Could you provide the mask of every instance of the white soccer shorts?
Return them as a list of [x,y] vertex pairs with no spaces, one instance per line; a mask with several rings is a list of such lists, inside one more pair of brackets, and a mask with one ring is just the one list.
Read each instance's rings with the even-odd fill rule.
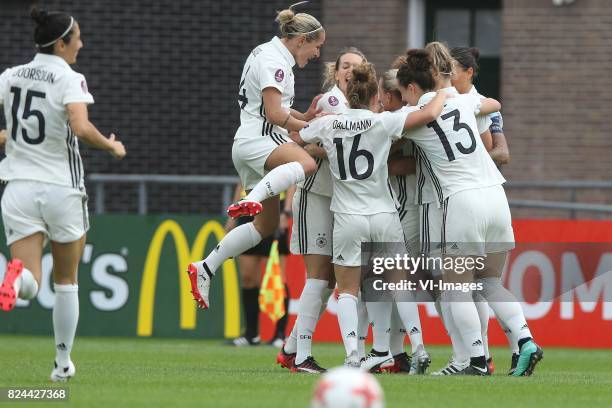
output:
[[265,136],[239,139],[235,139],[232,148],[232,159],[235,167],[241,180],[244,190],[251,190],[264,176],[268,172],[265,169],[265,163],[270,154],[280,145],[286,143],[294,143],[286,137],[281,135],[275,135],[274,137],[270,136]]
[[333,214],[330,209],[331,202],[331,198],[314,193],[309,192],[301,188],[297,188],[292,201],[293,223],[290,245],[291,254],[302,255],[308,255],[312,254],[332,256],[332,232]]
[[6,238],[8,245],[41,231],[49,240],[60,243],[69,243],[80,239],[89,230],[89,222],[86,193],[75,188],[36,181],[22,180],[14,180],[9,182],[5,188],[1,201],[2,216]]

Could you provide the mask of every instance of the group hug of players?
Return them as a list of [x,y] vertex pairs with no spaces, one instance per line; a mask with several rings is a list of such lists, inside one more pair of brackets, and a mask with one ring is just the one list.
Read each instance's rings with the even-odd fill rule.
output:
[[[384,301],[360,301],[362,242],[403,242],[409,255],[438,253],[446,257],[483,257],[483,267],[458,274],[451,268],[438,271],[441,281],[459,284],[477,282],[479,290],[434,291],[433,296],[453,346],[453,357],[437,375],[490,375],[492,368],[486,336],[490,306],[507,334],[513,352],[511,376],[530,375],[544,354],[533,339],[519,303],[502,285],[501,275],[508,251],[515,246],[510,213],[503,186],[504,180],[489,153],[492,130],[501,132],[500,103],[480,95],[470,83],[477,70],[475,53],[467,48],[453,49],[452,53],[441,43],[430,43],[423,49],[410,49],[379,79],[364,54],[354,48],[344,49],[328,70],[325,93],[316,97],[305,114],[291,108],[294,97],[293,65],[303,68],[312,58],[318,58],[326,33],[315,17],[289,9],[278,12],[280,35],[254,49],[246,60],[239,85],[240,124],[232,148],[232,158],[247,195],[228,208],[229,217],[255,216],[254,221],[232,229],[209,256],[188,266],[193,295],[201,308],[209,308],[209,287],[221,263],[257,244],[277,228],[279,216],[279,194],[294,185],[298,186],[293,201],[294,224],[291,237],[291,251],[304,257],[308,277],[299,301],[298,318],[276,361],[295,372],[319,373],[325,371],[312,356],[312,334],[334,286],[338,288],[337,317],[346,352],[345,365],[371,371],[382,370],[424,375],[431,361],[423,343],[417,306],[410,294]],[[373,335],[373,349],[366,355],[364,343],[371,322]],[[409,336],[413,355],[404,352],[404,336]]]

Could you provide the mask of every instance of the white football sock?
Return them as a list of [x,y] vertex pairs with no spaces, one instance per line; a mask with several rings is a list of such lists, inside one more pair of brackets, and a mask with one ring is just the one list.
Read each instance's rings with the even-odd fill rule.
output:
[[453,356],[452,357],[453,361],[464,364],[468,363],[470,357],[469,352],[464,345],[463,341],[453,319],[451,308],[451,293],[448,291],[444,291],[439,298],[440,310],[443,323],[451,340]]
[[361,294],[359,296],[357,304],[358,326],[358,355],[360,359],[365,357],[365,343],[367,339],[370,322],[365,302],[361,301]]
[[464,345],[469,353],[470,357],[479,357],[484,356],[484,350],[481,331],[480,322],[476,308],[474,304],[471,291],[464,292],[460,291],[451,291],[451,303],[450,307],[453,321],[460,335]]
[[381,302],[366,302],[366,306],[371,322],[372,320],[373,342],[373,349],[379,352],[389,352],[389,341],[390,327],[391,311],[393,304],[392,302]]
[[[262,237],[251,222],[246,224],[240,225],[230,231],[221,241],[217,246],[204,260],[204,261],[213,275],[224,261],[230,258],[238,256],[247,250],[255,246],[261,242]],[[200,268],[202,264],[199,262],[195,264]]]
[[[291,354],[297,352],[297,330],[298,332],[297,322],[295,322],[293,326],[292,330],[286,341],[284,348],[284,352]],[[321,308],[319,312],[319,319],[323,314],[326,310],[328,301],[332,293],[333,293],[333,289],[327,287],[322,290],[321,296]]]
[[401,320],[406,333],[410,339],[412,353],[414,353],[419,345],[423,345],[422,332],[420,319],[416,299],[414,301],[404,302],[395,302],[398,314]]
[[531,333],[528,326],[521,306],[512,293],[503,286],[500,278],[485,278],[477,280],[483,284],[482,296],[488,301],[498,320],[503,321],[504,325],[509,329],[513,336],[517,341],[523,338],[532,337]]
[[404,340],[406,335],[406,331],[404,328],[403,323],[398,313],[397,308],[397,303],[395,303],[392,309],[391,320],[391,330],[389,343],[390,351],[394,357],[395,356],[404,352]]
[[341,333],[347,357],[353,353],[357,353],[358,349],[358,336],[357,297],[347,293],[341,293],[338,298],[337,314]]
[[478,314],[481,326],[481,333],[483,342],[483,346],[485,353],[485,357],[489,360],[490,356],[488,345],[488,334],[489,312],[489,306],[484,297],[478,292],[474,292],[473,295],[475,304]]
[[312,355],[312,337],[320,315],[322,303],[322,293],[329,283],[327,280],[311,279],[307,279],[299,300],[298,313],[296,322],[297,330],[297,354],[295,363],[300,364],[308,357]]
[[56,362],[61,367],[69,366],[70,356],[74,340],[79,317],[78,285],[66,284],[68,285],[54,284],[55,298],[53,313],[53,321],[56,349]]
[[28,269],[24,267],[18,279],[15,280],[14,286],[15,292],[20,299],[28,300],[33,299],[37,295],[38,291],[38,284],[35,279],[32,273]]
[[273,169],[265,175],[245,198],[247,200],[261,202],[268,198],[278,195],[286,190],[293,185],[305,180],[305,174],[304,169],[300,163],[296,162],[291,162],[279,166]]

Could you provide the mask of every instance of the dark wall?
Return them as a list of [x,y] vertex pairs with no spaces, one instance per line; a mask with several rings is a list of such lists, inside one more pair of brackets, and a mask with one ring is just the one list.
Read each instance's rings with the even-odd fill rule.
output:
[[[135,173],[236,175],[231,159],[231,145],[234,133],[239,124],[239,111],[236,98],[239,79],[245,59],[255,46],[269,40],[276,32],[275,11],[285,8],[290,3],[274,0],[244,0],[224,1],[164,0],[130,2],[117,0],[95,1],[58,0],[39,2],[44,8],[69,12],[79,21],[85,46],[74,69],[87,76],[89,88],[97,103],[90,108],[90,117],[104,134],[115,132],[126,145],[129,154],[125,161],[117,162],[104,153],[83,147],[82,152],[87,173]],[[32,39],[33,25],[29,18],[30,3],[26,1],[5,0],[0,3],[0,69],[28,62],[35,52]],[[151,212],[218,212],[221,205],[219,188],[188,186],[160,186],[151,189],[149,208]],[[296,67],[296,109],[304,110],[320,87],[321,63],[310,63],[303,71]],[[108,211],[132,211],[137,208],[136,187],[108,187],[106,205]],[[321,2],[311,2],[304,11],[321,19]],[[95,191],[89,185],[90,197]]]

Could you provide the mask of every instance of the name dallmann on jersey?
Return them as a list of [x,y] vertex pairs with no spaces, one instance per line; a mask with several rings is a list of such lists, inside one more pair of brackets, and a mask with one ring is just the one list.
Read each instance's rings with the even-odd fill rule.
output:
[[336,120],[335,119],[332,125],[332,129],[336,130],[337,129],[353,131],[363,131],[369,129],[371,126],[371,120],[363,120],[355,122],[347,120],[343,122]]

